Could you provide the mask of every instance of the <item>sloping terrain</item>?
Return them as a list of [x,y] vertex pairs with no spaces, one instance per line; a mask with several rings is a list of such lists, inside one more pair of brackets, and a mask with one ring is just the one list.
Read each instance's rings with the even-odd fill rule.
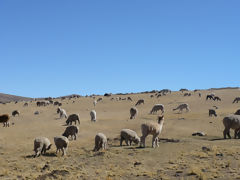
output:
[[32,98],[18,96],[12,95],[1,93],[0,94],[0,101],[1,103],[5,103],[13,101],[28,101],[32,99]]
[[[55,155],[56,150],[55,145],[44,155],[37,158],[33,158],[33,142],[35,137],[42,136],[48,137],[53,144],[53,137],[62,134],[66,128],[65,123],[66,119],[59,119],[59,115],[56,112],[57,107],[52,105],[44,107],[37,107],[35,102],[29,103],[29,107],[24,107],[22,102],[16,103],[0,104],[1,113],[10,113],[16,109],[20,111],[20,116],[11,117],[11,126],[7,128],[0,127],[0,179],[87,179],[145,179],[236,179],[240,178],[240,139],[223,139],[223,126],[222,119],[227,115],[236,111],[240,106],[239,104],[233,104],[232,102],[235,97],[240,96],[240,91],[236,89],[224,89],[222,90],[191,92],[191,96],[184,97],[182,92],[175,92],[158,98],[149,96],[155,93],[140,94],[114,95],[110,97],[105,97],[94,107],[92,97],[84,97],[60,100],[62,106],[69,115],[73,113],[79,113],[81,122],[79,134],[77,140],[70,141],[69,147],[66,156],[62,157],[61,154]],[[153,105],[159,103],[164,104],[165,108],[165,120],[162,133],[159,137],[160,139],[159,147],[154,149],[151,146],[151,140],[152,136],[149,135],[146,140],[146,148],[140,148],[137,146],[119,146],[119,134],[121,129],[128,128],[136,131],[139,136],[141,136],[141,124],[148,121],[156,121],[158,115],[151,115],[149,113]],[[98,132],[102,132],[109,138],[107,151],[93,152],[94,144],[94,137]],[[141,97],[145,100],[145,104],[137,106],[139,113],[136,119],[130,120],[129,111]],[[190,104],[190,112],[179,113],[171,110],[182,102]],[[206,95],[213,92],[223,100],[219,101],[206,100]],[[91,123],[89,113],[94,108],[97,113],[97,123]],[[214,108],[213,106],[217,106],[217,117],[208,117],[208,109]],[[129,95],[134,101],[121,101],[111,100],[111,98],[121,97],[126,99]],[[207,136],[191,136],[195,131],[205,132]],[[33,115],[37,109],[41,113],[38,115]],[[199,98],[199,92],[203,95]]]

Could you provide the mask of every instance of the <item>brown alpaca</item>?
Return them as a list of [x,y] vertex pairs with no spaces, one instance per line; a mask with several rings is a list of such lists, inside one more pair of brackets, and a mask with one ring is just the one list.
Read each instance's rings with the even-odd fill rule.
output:
[[9,123],[10,117],[8,114],[2,114],[4,115],[0,115],[0,123],[3,123],[3,127],[9,127]]

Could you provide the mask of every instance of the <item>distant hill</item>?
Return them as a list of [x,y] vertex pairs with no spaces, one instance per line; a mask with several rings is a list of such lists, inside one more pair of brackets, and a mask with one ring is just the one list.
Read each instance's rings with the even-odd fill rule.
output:
[[62,96],[56,98],[68,98],[81,97],[81,95],[76,94],[72,94],[70,95]]
[[72,94],[70,95],[63,96],[57,97],[48,97],[34,98],[37,100],[41,100],[54,99],[63,99],[67,98],[65,99],[70,98],[81,97],[81,95],[76,94]]
[[[25,97],[18,96],[12,95],[1,93],[0,94],[0,103],[5,103],[13,101],[28,101],[33,100],[33,98]],[[160,91],[158,90],[153,90],[151,91],[147,91],[135,93],[131,92],[132,93],[116,93],[116,95],[121,95],[136,94],[141,93],[139,94],[146,93],[155,93]],[[216,90],[233,89],[240,89],[240,87],[221,87],[223,88],[218,88],[202,89],[198,89],[201,90]],[[71,94],[71,95],[56,97],[59,98],[68,98],[81,97],[81,95],[75,94]],[[46,99],[44,98],[36,98],[34,99],[41,100]],[[96,96],[98,95],[93,95]],[[54,99],[56,99],[55,97]]]
[[211,88],[207,90],[220,90],[233,89],[240,89],[239,87],[224,87],[220,88]]
[[13,101],[29,101],[33,99],[31,98],[18,96],[6,94],[0,93],[0,101],[1,103],[5,103]]

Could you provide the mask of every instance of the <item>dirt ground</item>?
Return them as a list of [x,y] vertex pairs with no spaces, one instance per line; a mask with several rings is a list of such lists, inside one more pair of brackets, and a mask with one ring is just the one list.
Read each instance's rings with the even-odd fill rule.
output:
[[[201,91],[202,97],[197,96],[199,92],[191,92],[192,96],[186,97],[180,92],[173,92],[165,96],[150,98],[151,93],[145,94],[115,95],[108,97],[103,97],[103,101],[98,103],[95,108],[93,107],[93,97],[82,97],[69,100],[69,99],[62,100],[62,106],[66,111],[68,115],[75,113],[79,113],[81,123],[79,127],[80,130],[77,141],[70,141],[69,147],[66,156],[62,157],[61,154],[55,155],[56,148],[55,145],[44,155],[37,158],[33,158],[33,142],[35,137],[42,136],[48,137],[53,144],[53,136],[61,135],[65,129],[65,119],[59,119],[59,115],[56,112],[57,107],[52,105],[44,107],[37,107],[35,102],[30,103],[28,107],[23,107],[24,102],[3,104],[0,104],[0,114],[10,113],[14,110],[20,110],[20,116],[11,117],[11,124],[9,128],[0,127],[0,179],[87,179],[160,179],[240,179],[240,139],[231,139],[223,140],[223,126],[222,119],[227,115],[233,113],[240,108],[239,104],[231,104],[235,97],[240,96],[240,91],[236,89],[214,90],[213,92],[223,100],[221,101],[214,101],[210,100],[206,101],[206,94],[211,93],[210,91]],[[139,136],[141,136],[141,123],[149,121],[157,121],[157,115],[148,114],[153,106],[158,103],[165,105],[165,120],[162,133],[161,132],[159,147],[155,149],[151,147],[151,136],[147,136],[146,148],[140,148],[137,146],[119,146],[119,134],[122,128],[128,128],[136,131]],[[107,151],[93,152],[95,135],[99,132],[102,132],[109,138]],[[145,104],[137,106],[139,113],[136,119],[130,120],[130,115],[129,111],[141,97],[145,100]],[[190,108],[190,112],[186,113],[180,113],[172,111],[177,105],[184,102],[189,104]],[[97,123],[91,122],[89,113],[93,108],[97,113]],[[219,117],[208,117],[208,109],[214,109],[213,106],[217,106],[216,111]],[[127,100],[121,101],[111,100],[112,97],[129,97],[133,98],[132,102]],[[205,132],[207,136],[191,136],[196,131]],[[37,109],[41,113],[38,115],[33,115]],[[171,139],[176,140],[170,142],[163,139]],[[233,137],[233,130],[231,134]]]

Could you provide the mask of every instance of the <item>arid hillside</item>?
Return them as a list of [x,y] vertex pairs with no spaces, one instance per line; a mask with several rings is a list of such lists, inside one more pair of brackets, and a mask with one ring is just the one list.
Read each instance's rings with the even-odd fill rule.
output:
[[1,103],[5,103],[13,101],[28,101],[32,99],[32,98],[18,96],[12,95],[1,93],[0,94],[0,101]]
[[[98,102],[96,107],[93,106],[94,97],[78,97],[52,100],[62,102],[61,108],[65,109],[68,115],[75,113],[80,115],[79,131],[77,140],[70,140],[66,156],[61,156],[61,153],[56,155],[56,149],[53,139],[56,136],[62,135],[66,127],[65,118],[60,119],[57,113],[57,107],[52,104],[45,106],[38,107],[35,101],[28,102],[28,106],[23,106],[25,102],[0,104],[0,114],[11,114],[15,110],[19,111],[21,115],[14,117],[10,116],[10,127],[0,127],[0,179],[87,179],[134,179],[138,180],[153,179],[240,179],[240,139],[223,139],[223,133],[224,127],[222,121],[226,115],[234,113],[240,106],[238,103],[232,103],[235,97],[240,96],[240,91],[237,89],[223,89],[219,90],[207,90],[183,92],[175,92],[157,97],[155,93],[130,94],[126,95],[96,96],[95,99],[102,97],[104,99]],[[124,141],[122,148],[120,145],[120,131],[124,128],[128,128],[137,132],[138,136],[141,136],[141,124],[147,122],[157,122],[157,117],[162,113],[150,114],[151,109],[156,104],[163,104],[165,109],[164,115],[165,119],[162,132],[159,137],[159,147],[155,148],[151,147],[152,135],[147,136],[145,148],[139,148],[139,145],[126,146]],[[49,151],[44,155],[34,158],[33,143],[34,139],[40,136],[48,137],[53,145]],[[108,149],[97,152],[93,152],[95,135],[99,132],[104,133],[108,139]],[[130,108],[134,106],[139,99],[144,99],[145,103],[137,106],[138,112],[136,119],[130,119]],[[189,104],[190,112],[184,112],[173,111],[180,103],[185,103]],[[212,93],[221,98],[222,101],[206,100],[206,95]],[[91,122],[89,112],[95,109],[97,114],[97,122]],[[213,109],[217,112],[217,117],[209,117],[209,109]],[[206,136],[191,136],[196,132],[203,132]],[[37,111],[39,111],[38,115],[33,114]],[[131,101],[126,99],[129,97],[133,100]],[[190,92],[190,96],[184,94]],[[233,130],[230,135],[233,137]]]

